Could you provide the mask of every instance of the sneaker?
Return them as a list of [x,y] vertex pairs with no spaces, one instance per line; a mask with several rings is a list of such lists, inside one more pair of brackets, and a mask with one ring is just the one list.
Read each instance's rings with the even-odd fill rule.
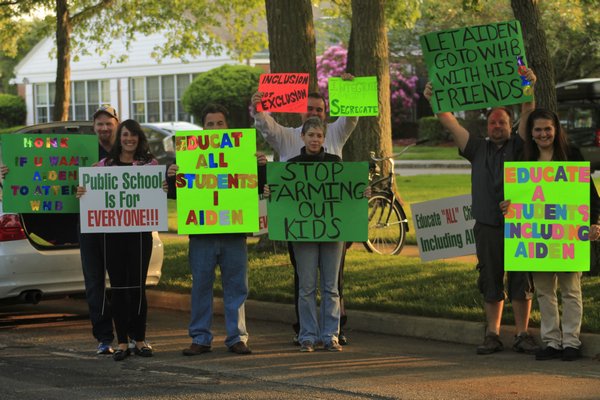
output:
[[292,338],[293,343],[295,346],[299,346],[301,345],[299,341],[298,334],[296,334],[295,336],[294,334],[293,340]]
[[340,345],[344,346],[348,344],[348,340],[343,331],[340,330],[338,337],[338,341]]
[[109,355],[114,353],[114,351],[110,344],[106,343],[99,343],[97,349],[96,354],[101,355]]
[[498,334],[489,333],[485,336],[483,344],[477,347],[476,352],[478,354],[491,354],[495,352],[503,351],[503,345],[499,338]]
[[332,342],[325,344],[324,348],[326,351],[335,352],[340,352],[342,351],[342,347],[339,343],[338,341],[332,341]]
[[314,345],[312,342],[308,341],[303,341],[300,348],[300,352],[314,352]]
[[573,361],[577,359],[581,358],[581,354],[580,349],[572,347],[567,347],[563,348],[561,359],[564,361]]
[[535,354],[542,349],[540,347],[536,342],[533,336],[526,332],[515,335],[514,342],[512,348],[515,352],[530,354]]
[[546,360],[557,359],[562,357],[562,351],[550,346],[548,346],[544,349],[539,351],[535,354],[535,359],[538,360]]
[[229,347],[229,351],[235,353],[235,354],[244,355],[251,354],[251,351],[245,342],[241,341],[236,343]]

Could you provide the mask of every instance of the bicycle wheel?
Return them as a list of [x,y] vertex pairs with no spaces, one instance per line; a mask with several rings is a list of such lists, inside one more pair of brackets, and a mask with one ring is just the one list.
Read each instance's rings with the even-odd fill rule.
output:
[[396,200],[392,203],[390,199],[383,195],[375,195],[369,199],[368,206],[368,219],[369,223],[368,228],[368,241],[363,244],[368,251],[383,254],[395,255],[400,253],[406,238],[406,232],[408,228],[405,214],[400,204]]

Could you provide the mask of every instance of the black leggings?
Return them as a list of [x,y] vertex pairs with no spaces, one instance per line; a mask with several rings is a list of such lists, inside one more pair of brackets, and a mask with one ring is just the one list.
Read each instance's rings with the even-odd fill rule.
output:
[[152,249],[152,235],[149,231],[140,233],[115,233],[105,234],[105,244],[106,264],[111,284],[111,307],[118,343],[128,343],[128,338],[138,341],[144,341],[145,337],[147,314],[147,304],[145,292],[145,285]]

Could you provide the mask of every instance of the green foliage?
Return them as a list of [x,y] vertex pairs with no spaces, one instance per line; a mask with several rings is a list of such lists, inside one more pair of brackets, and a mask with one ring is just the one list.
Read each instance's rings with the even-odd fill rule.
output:
[[202,110],[208,103],[216,103],[224,106],[230,111],[229,126],[233,128],[243,128],[250,127],[251,123],[249,112],[249,107],[251,96],[257,90],[259,78],[263,70],[259,68],[240,65],[224,65],[198,75],[186,90],[182,100],[186,111],[199,118]]
[[418,120],[418,125],[419,139],[429,139],[430,144],[449,140],[449,136],[448,132],[444,130],[438,118],[434,116],[426,116],[428,117],[423,117]]
[[25,122],[27,111],[25,101],[19,96],[7,94],[0,94],[0,127],[9,127],[22,124]]

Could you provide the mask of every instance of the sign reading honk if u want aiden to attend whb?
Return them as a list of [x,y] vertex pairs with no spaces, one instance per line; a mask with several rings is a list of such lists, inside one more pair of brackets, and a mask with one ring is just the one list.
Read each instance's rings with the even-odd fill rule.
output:
[[590,246],[589,237],[591,212],[590,207],[590,170],[589,162],[506,162],[504,166],[504,185],[505,197],[511,200],[511,204],[505,216],[504,234],[505,248],[505,271],[558,272],[590,271]]

